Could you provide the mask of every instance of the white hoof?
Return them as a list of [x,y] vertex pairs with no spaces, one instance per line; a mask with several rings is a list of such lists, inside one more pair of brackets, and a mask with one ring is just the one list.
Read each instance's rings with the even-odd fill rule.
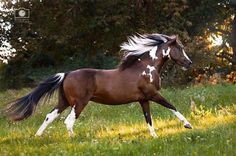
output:
[[188,129],[192,129],[192,128],[191,124],[187,123],[189,124],[185,124],[184,127]]
[[68,132],[69,136],[70,137],[74,137],[74,132],[69,130]]
[[157,134],[154,132],[155,133],[151,133],[151,136],[155,138],[157,138]]
[[43,134],[39,132],[38,131],[35,135],[37,138],[37,136],[41,136]]

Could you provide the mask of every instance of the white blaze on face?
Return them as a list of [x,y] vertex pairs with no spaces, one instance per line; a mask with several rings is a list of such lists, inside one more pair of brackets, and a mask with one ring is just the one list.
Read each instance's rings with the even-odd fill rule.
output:
[[159,86],[161,86],[161,77],[159,77]]
[[146,74],[149,76],[150,82],[153,82],[153,79],[152,72],[155,71],[155,67],[153,66],[147,65],[148,70],[149,68],[149,73]]
[[149,54],[153,61],[154,60],[159,58],[156,56],[157,46],[156,46],[152,49],[151,50],[149,53]]
[[168,56],[170,59],[170,52],[171,48],[169,46],[167,50],[163,49],[162,51],[163,57]]
[[187,60],[191,61],[185,52],[184,49],[182,51],[184,56]]

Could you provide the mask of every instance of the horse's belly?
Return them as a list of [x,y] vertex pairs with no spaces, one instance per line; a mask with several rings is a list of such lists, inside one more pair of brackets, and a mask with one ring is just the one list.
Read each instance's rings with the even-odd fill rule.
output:
[[128,103],[136,101],[138,101],[141,97],[142,96],[140,91],[138,88],[138,81],[136,77],[134,79],[134,75],[130,74],[131,73],[124,75],[117,71],[111,71],[107,72],[103,71],[103,72],[97,74],[96,77],[96,88],[94,92],[93,96],[91,100],[92,101],[98,102],[103,104],[116,105]]
[[94,97],[90,100],[92,101],[103,104],[110,105],[120,105],[125,104],[136,101],[138,100],[117,100],[106,98],[107,99],[96,97]]
[[136,101],[139,101],[142,97],[140,93],[136,92],[124,93],[125,92],[121,93],[115,93],[111,94],[111,93],[94,94],[94,95],[91,100],[92,101],[104,104],[113,105],[117,105],[124,104]]

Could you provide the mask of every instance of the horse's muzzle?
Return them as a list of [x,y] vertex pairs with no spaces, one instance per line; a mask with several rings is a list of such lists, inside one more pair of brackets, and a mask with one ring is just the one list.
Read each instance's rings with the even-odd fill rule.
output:
[[186,62],[183,66],[182,69],[185,71],[189,69],[192,63],[192,61],[190,61]]

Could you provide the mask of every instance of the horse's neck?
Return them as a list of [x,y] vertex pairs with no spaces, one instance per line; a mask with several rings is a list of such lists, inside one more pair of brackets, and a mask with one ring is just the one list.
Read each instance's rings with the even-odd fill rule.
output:
[[167,59],[163,57],[162,53],[158,52],[156,54],[157,58],[155,59],[153,59],[153,58],[149,56],[145,56],[145,57],[140,59],[139,62],[142,64],[144,68],[147,68],[148,65],[152,67],[156,67],[154,68],[156,69],[158,73],[160,73],[163,66],[167,60]]
[[158,72],[159,73],[160,73],[163,66],[163,65],[167,62],[168,58],[163,56],[162,49],[161,47],[160,49],[158,49],[157,53],[156,51],[157,60],[155,60],[154,65],[156,69]]

